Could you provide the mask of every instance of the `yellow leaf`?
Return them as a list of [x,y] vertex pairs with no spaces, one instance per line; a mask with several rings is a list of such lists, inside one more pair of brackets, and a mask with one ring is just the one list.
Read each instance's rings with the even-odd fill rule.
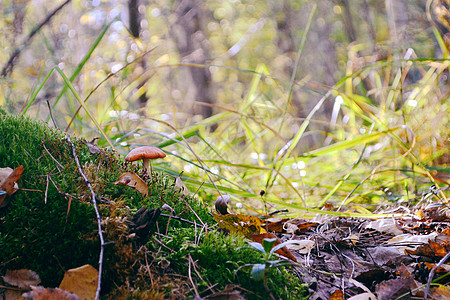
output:
[[247,237],[251,237],[251,235],[261,233],[261,220],[255,216],[251,216],[239,214],[231,214],[223,215],[213,214],[214,218],[219,225],[220,228],[225,229],[231,232],[235,232],[243,235]]
[[96,294],[98,279],[98,272],[95,268],[90,265],[86,265],[73,269],[71,269],[65,272],[64,277],[59,287],[59,288],[76,294],[81,299],[88,299],[86,300],[95,299],[95,294]]
[[114,184],[119,185],[125,185],[131,187],[135,189],[145,197],[148,196],[148,187],[144,181],[138,176],[134,173],[130,172],[127,172],[122,174],[119,178]]

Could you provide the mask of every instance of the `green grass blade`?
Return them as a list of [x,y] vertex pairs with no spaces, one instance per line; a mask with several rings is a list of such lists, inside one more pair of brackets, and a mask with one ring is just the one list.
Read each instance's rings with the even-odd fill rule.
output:
[[116,150],[113,144],[104,131],[93,115],[91,113],[84,102],[79,95],[73,86],[70,81],[61,69],[57,67],[53,68],[56,69],[59,74],[60,74],[66,85],[71,91],[72,93],[78,101],[83,107],[89,117],[95,125],[96,127],[101,133],[112,148],[112,149]]
[[20,116],[21,115],[27,114],[26,113],[35,100],[38,94],[41,90],[45,84],[52,73],[53,73],[54,69],[51,69],[49,73],[46,76],[43,81],[31,96],[29,101],[25,108],[20,112]]
[[399,126],[391,129],[366,135],[361,136],[347,141],[340,142],[324,147],[311,151],[302,156],[316,157],[323,156],[334,152],[343,150],[367,143],[369,143],[398,129],[402,127]]
[[[78,75],[79,74],[86,63],[90,58],[92,54],[99,44],[100,42],[103,38],[110,26],[115,20],[113,20],[113,21],[106,25],[105,27],[88,51],[72,74],[69,79],[69,82],[73,82],[73,81]],[[52,108],[55,108],[61,98],[67,90],[67,85],[65,85],[61,92],[53,104]],[[47,123],[49,121],[50,115],[47,119]]]

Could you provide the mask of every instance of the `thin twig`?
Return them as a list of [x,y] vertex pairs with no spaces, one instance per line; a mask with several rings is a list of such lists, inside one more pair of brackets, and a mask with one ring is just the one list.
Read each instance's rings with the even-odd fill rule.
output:
[[200,296],[196,288],[196,286],[194,282],[193,281],[191,274],[191,264],[193,264],[193,262],[192,258],[190,254],[188,254],[188,277],[191,283],[194,290],[196,297],[194,298],[200,298]]
[[101,282],[104,248],[105,244],[102,232],[101,219],[97,205],[96,199],[97,197],[94,191],[90,182],[86,176],[83,172],[76,152],[75,146],[71,140],[69,136],[66,136],[66,140],[68,141],[72,148],[73,156],[78,168],[80,174],[83,178],[91,193],[91,200],[94,207],[97,219],[98,227],[98,231],[101,244],[100,251],[99,260],[98,281],[97,288],[95,296],[95,300],[97,300],[100,298]]
[[49,155],[57,164],[62,170],[63,168],[63,167],[61,163],[59,163],[49,151],[46,147],[43,141],[42,144],[44,148]]
[[439,262],[439,263],[432,268],[429,275],[426,288],[424,294],[424,300],[426,300],[428,295],[431,284],[432,281],[436,270],[442,266],[449,258],[450,256],[450,252],[448,252]]
[[45,194],[44,203],[47,204],[48,191],[49,181],[49,175],[47,175],[46,178],[46,183]]
[[147,252],[145,250],[144,254],[146,265],[146,270],[149,275],[151,283],[152,287],[154,283],[153,280],[152,276],[148,262],[147,256]]
[[176,253],[176,251],[172,249],[167,246],[162,242],[160,241],[155,237],[153,237],[153,240],[163,247],[167,249],[173,253]]
[[178,220],[182,222],[184,222],[195,226],[196,224],[196,223],[186,219],[184,219],[180,217],[171,215],[172,216],[170,216],[166,214],[162,214],[161,212],[160,216],[169,218],[169,217],[173,219]]
[[185,200],[181,198],[179,198],[179,200],[183,200],[188,207],[194,214],[196,216],[203,226],[205,226],[205,224],[200,218],[197,214],[191,207],[186,200]]
[[214,294],[215,292],[213,288],[213,287],[209,281],[210,280],[205,280],[198,271],[195,264],[197,261],[194,262],[189,252],[189,259],[192,263],[192,264],[194,271],[200,279],[202,281],[206,283],[207,283],[208,289],[206,290],[211,290]]
[[57,128],[58,128],[57,124],[53,116],[52,109],[50,104],[47,98],[46,102],[49,109],[49,113],[52,121],[56,129]]

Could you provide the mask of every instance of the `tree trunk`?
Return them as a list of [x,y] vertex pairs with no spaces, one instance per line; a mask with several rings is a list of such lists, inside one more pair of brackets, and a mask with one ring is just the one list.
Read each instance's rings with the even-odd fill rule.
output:
[[[141,21],[142,17],[139,11],[140,0],[129,0],[128,3],[129,25],[130,32],[131,32],[133,37],[137,39],[140,38],[141,30]],[[144,108],[148,102],[148,98],[144,89],[141,95],[139,95],[138,102],[138,108]],[[147,76],[143,77],[135,90],[138,91],[145,85],[148,80]],[[146,69],[146,60],[142,58],[139,62],[141,68],[144,70]]]
[[385,0],[386,11],[391,39],[394,47],[397,51],[397,58],[401,54],[401,50],[406,47],[408,39],[408,33],[406,29],[408,24],[408,11],[407,6],[405,0]]
[[[195,0],[175,0],[177,20],[172,27],[172,35],[181,58],[181,62],[186,62],[198,64],[203,64],[207,63],[209,56],[209,50],[208,41],[204,34],[203,25],[203,21],[205,12],[202,9],[203,2]],[[188,67],[187,76],[189,81],[188,93],[186,93],[184,100],[188,110],[205,118],[210,117],[213,112],[212,107],[203,105],[195,105],[195,102],[204,102],[210,104],[214,104],[214,98],[211,74],[208,67]]]

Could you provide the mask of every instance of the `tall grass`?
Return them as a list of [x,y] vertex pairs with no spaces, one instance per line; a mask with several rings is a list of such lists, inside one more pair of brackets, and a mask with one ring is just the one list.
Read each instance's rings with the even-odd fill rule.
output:
[[[157,145],[168,154],[167,160],[154,164],[154,168],[176,177],[183,171],[183,182],[208,202],[219,194],[229,194],[233,199],[233,210],[263,213],[262,199],[271,209],[288,208],[292,216],[311,216],[319,212],[338,215],[368,216],[380,206],[398,201],[408,202],[419,197],[433,184],[443,188],[448,187],[448,116],[449,90],[442,78],[449,69],[448,53],[443,49],[444,59],[414,57],[414,52],[409,50],[406,58],[377,61],[357,70],[348,69],[345,77],[331,87],[319,89],[306,78],[297,81],[294,73],[290,81],[272,75],[270,66],[260,64],[253,70],[225,66],[183,64],[157,53],[142,52],[153,64],[138,74],[134,74],[134,61],[113,74],[109,74],[92,89],[79,92],[73,84],[109,27],[105,27],[80,64],[69,78],[60,68],[53,68],[33,90],[22,113],[36,116],[41,113],[42,105],[35,100],[41,89],[55,80],[62,80],[62,90],[51,108],[60,129],[68,127],[74,133],[88,139],[99,137],[98,144],[116,149],[121,154],[126,154],[130,148],[140,145]],[[185,111],[179,101],[173,99],[169,78],[178,76],[184,67],[212,68],[239,77],[246,93],[241,97],[226,98],[226,92],[213,107],[216,114],[206,119],[201,119]],[[295,92],[308,92],[310,108],[304,119],[293,112],[291,100]],[[142,92],[147,92],[151,99],[145,108],[136,108],[135,101]],[[382,194],[381,187],[391,187],[400,198],[394,200]],[[308,150],[307,138],[312,136],[321,143]],[[442,189],[432,200],[445,201],[446,196]],[[331,115],[324,115],[324,105],[333,107]],[[139,80],[144,77],[151,78],[138,90]],[[334,204],[334,208],[322,211],[326,203]],[[198,101],[197,105],[209,105]],[[260,189],[266,192],[260,197]]]

